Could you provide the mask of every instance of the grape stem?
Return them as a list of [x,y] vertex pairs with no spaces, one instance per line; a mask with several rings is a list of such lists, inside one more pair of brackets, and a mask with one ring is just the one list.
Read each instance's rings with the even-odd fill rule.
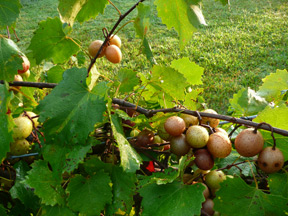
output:
[[273,137],[273,145],[272,149],[275,150],[276,146],[276,140],[274,136],[274,131],[273,127],[269,124],[264,122],[261,122],[256,128],[255,126],[254,132],[256,135],[258,128],[262,125],[266,125],[270,128],[271,134],[272,139]]
[[134,147],[137,151],[142,153],[154,162],[158,164],[161,169],[165,169],[168,167],[166,166],[160,162],[155,158],[148,153],[143,149],[139,148],[135,147],[137,148]]
[[7,31],[8,39],[10,39],[11,38],[9,28],[9,26],[7,26]]
[[89,67],[88,66],[87,76],[88,78],[91,69],[94,64],[95,64],[96,60],[100,54],[105,45],[107,44],[109,40],[113,33],[124,18],[128,15],[137,7],[139,3],[146,1],[144,0],[139,0],[138,2],[131,7],[128,11],[123,14],[120,15],[117,21],[113,27],[110,31],[108,35],[105,39],[105,40],[99,49],[96,55],[91,61]]
[[[232,168],[234,165],[236,167],[241,164],[249,162],[250,164],[250,161],[246,160],[241,162],[230,164],[222,168],[218,168],[217,170],[223,170],[228,169],[228,170]],[[252,162],[255,162],[257,160],[252,160]]]
[[112,0],[108,0],[109,3],[116,9],[119,14],[120,17],[121,15],[121,11],[110,1]]

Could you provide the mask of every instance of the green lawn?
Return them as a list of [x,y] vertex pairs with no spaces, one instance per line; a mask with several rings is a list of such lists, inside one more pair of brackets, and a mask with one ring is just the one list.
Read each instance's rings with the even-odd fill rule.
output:
[[[167,30],[158,17],[151,18],[152,26],[148,35],[155,58],[159,64],[167,65],[173,60],[183,57],[187,57],[201,66],[205,68],[204,85],[205,90],[204,97],[209,107],[214,109],[221,113],[225,114],[229,105],[229,99],[242,87],[249,87],[256,89],[261,83],[261,79],[277,69],[286,69],[288,64],[288,0],[231,0],[230,8],[212,0],[203,0],[203,12],[208,26],[200,29],[194,36],[192,40],[184,50],[180,52],[177,32],[173,30]],[[21,40],[18,44],[22,49],[26,50],[33,35],[33,31],[37,28],[38,22],[47,18],[58,16],[57,7],[57,0],[22,0],[23,7],[17,24],[16,31]],[[97,60],[97,66],[99,70],[111,73],[121,67],[127,67],[139,71],[147,71],[149,65],[144,56],[139,53],[140,39],[136,39],[132,24],[128,24],[118,35],[122,38],[123,44],[122,52],[124,58],[120,65],[113,65],[102,59]],[[95,19],[83,24],[75,23],[72,35],[82,43],[83,48],[87,47],[92,40],[104,38],[101,31],[103,27],[111,28],[118,18],[117,13],[109,4],[104,15],[100,15]],[[131,6],[137,0],[114,0],[113,2],[123,11]],[[132,19],[136,15],[135,11],[126,20]],[[156,11],[154,7],[152,12],[156,15]]]

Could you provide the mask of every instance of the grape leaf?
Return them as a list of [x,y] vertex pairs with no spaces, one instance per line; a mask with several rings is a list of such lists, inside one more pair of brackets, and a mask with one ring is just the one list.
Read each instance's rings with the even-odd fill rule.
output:
[[186,78],[187,82],[191,85],[199,85],[203,84],[202,80],[201,80],[205,69],[199,66],[195,63],[190,61],[187,57],[184,57],[184,58],[176,60],[173,60],[171,64],[171,67],[175,69],[182,74]]
[[115,215],[116,212],[120,209],[126,213],[130,212],[134,203],[133,197],[135,192],[136,186],[135,187],[136,177],[134,173],[128,173],[124,172],[122,168],[109,164],[111,169],[110,174],[111,179],[113,183],[112,190],[113,195],[113,199],[112,204],[108,205],[107,208],[107,214],[110,215]]
[[40,160],[35,162],[32,165],[32,169],[28,172],[28,176],[26,176],[26,180],[23,182],[33,188],[34,188],[34,193],[42,199],[41,203],[53,206],[57,204],[62,205],[64,204],[64,191],[62,187],[61,186],[61,178],[58,178],[53,175],[53,172],[49,169],[48,165],[49,164],[45,161]]
[[241,115],[248,116],[258,114],[258,112],[262,111],[268,104],[268,103],[264,98],[260,96],[253,90],[248,87],[248,89],[243,88],[233,95],[233,98],[229,100],[230,104],[229,110],[233,110],[234,111],[233,115]]
[[151,10],[150,6],[146,5],[145,5],[142,3],[141,3],[137,6],[138,14],[134,21],[134,29],[135,27],[136,34],[138,37],[143,39],[147,33],[150,24]]
[[171,183],[179,176],[179,172],[172,168],[167,168],[169,169],[165,169],[164,172],[155,172],[150,176],[139,176],[138,179],[140,179],[139,184],[139,186],[143,187],[144,186],[148,184],[152,184],[155,183],[158,185],[164,184]]
[[[238,216],[246,216],[273,215],[285,215],[285,213],[288,209],[288,199],[281,196],[269,194],[265,193],[260,190],[250,186],[245,183],[241,178],[236,177],[234,178],[228,178],[222,183],[220,183],[221,187],[216,193],[216,197],[214,200],[214,209],[224,215],[235,215],[236,211]],[[241,211],[238,210],[241,209]]]
[[109,175],[103,171],[99,171],[93,175],[86,178],[80,175],[76,175],[71,179],[69,184],[66,190],[69,195],[67,199],[68,205],[73,211],[78,211],[82,214],[95,216],[93,215],[100,215],[100,212],[104,209],[105,205],[110,204],[112,199],[112,194],[110,184],[110,180]]
[[256,122],[265,122],[270,124],[274,127],[280,128],[286,130],[288,130],[288,123],[287,125],[288,118],[288,114],[287,116],[288,111],[288,107],[284,104],[274,108],[268,107],[266,107],[266,109],[259,113],[259,115],[253,120]]
[[137,36],[143,40],[142,43],[142,53],[145,55],[152,65],[156,64],[156,61],[154,57],[150,46],[146,36],[150,25],[150,19],[151,13],[150,6],[147,6],[142,3],[140,3],[137,7],[138,13],[137,17],[136,17],[134,22],[134,26],[136,33]]
[[205,188],[202,184],[188,185],[184,185],[179,182],[172,182],[174,183],[164,184],[165,185],[150,184],[144,187],[139,190],[140,194],[143,198],[142,203],[143,211],[142,216],[149,215],[157,216],[170,215],[200,215],[200,211],[202,203],[205,199],[203,195],[203,192]]
[[[231,165],[237,163],[242,162],[246,160],[251,160],[251,157],[243,157],[239,158],[240,155],[239,154],[237,151],[233,150],[226,158],[217,158],[215,161],[215,165],[216,163],[218,168],[223,168],[227,166],[227,165]],[[227,169],[226,174],[231,175],[238,175],[242,174],[246,176],[252,176],[251,168],[253,169],[253,173],[257,172],[256,171],[256,168],[254,163],[253,162],[251,163],[245,163],[237,165],[237,167],[235,166],[233,166],[229,169]],[[241,171],[239,169],[240,167]]]
[[195,1],[193,0],[187,0],[187,2],[192,2],[189,5],[189,11],[191,11],[188,15],[190,21],[193,25],[193,26],[197,28],[201,25],[207,26],[205,19],[202,12],[201,7],[202,7],[200,3],[195,4]]
[[202,24],[204,19],[200,8],[196,5],[191,4],[191,1],[181,0],[170,0],[164,1],[160,0],[156,0],[154,5],[157,5],[158,16],[161,18],[163,23],[168,27],[166,28],[171,29],[173,26],[178,33],[180,38],[180,48],[183,49],[186,44],[191,40],[193,34],[198,26],[198,25]]
[[63,77],[64,70],[61,66],[57,65],[58,66],[55,66],[51,68],[46,72],[47,74],[47,82],[50,83],[59,83],[62,79],[62,75]]
[[19,57],[19,55],[24,55],[19,49],[18,47],[12,40],[4,38],[0,36],[0,72],[1,70],[0,76],[0,80],[13,81],[14,79],[14,75],[18,74],[17,70],[22,68],[22,58]]
[[19,16],[20,12],[20,8],[22,7],[19,1],[20,0],[1,0],[0,5],[0,28],[2,29],[6,28],[6,27],[14,24]]
[[119,209],[127,213],[131,211],[133,203],[134,203],[133,198],[136,186],[135,184],[136,180],[136,177],[134,173],[130,173],[124,172],[122,168],[111,164],[101,162],[97,157],[95,157],[85,162],[84,166],[86,171],[91,174],[98,171],[102,169],[107,173],[109,173],[111,179],[113,184],[112,187],[113,198],[112,203],[107,206],[106,210],[108,215],[114,215]]
[[66,61],[74,54],[80,49],[71,38],[67,37],[63,31],[62,24],[59,18],[55,17],[56,18],[49,18],[45,21],[40,21],[38,28],[34,33],[34,35],[28,48],[30,50],[32,50],[34,58],[36,59],[36,64],[40,64],[43,59],[47,60],[52,59],[54,63],[62,63]]
[[81,145],[76,145],[74,146],[62,144],[63,145],[55,145],[57,144],[47,145],[47,143],[44,147],[43,152],[43,156],[46,161],[48,161],[54,171],[52,172],[57,174],[66,172],[70,173],[71,172],[78,167],[78,164],[84,160],[84,158],[91,147],[90,145],[83,146]]
[[6,214],[6,209],[1,203],[0,205],[0,215],[3,216],[8,216],[7,212]]
[[62,207],[57,205],[55,206],[42,206],[42,215],[49,216],[76,216],[76,214],[72,212],[69,208],[65,207]]
[[120,83],[118,84],[120,85],[119,92],[122,93],[128,93],[132,91],[135,86],[139,84],[139,80],[137,76],[136,77],[136,72],[132,71],[134,70],[124,69],[120,69],[116,78],[117,78]]
[[202,88],[196,88],[198,89],[194,89],[190,92],[185,94],[185,100],[183,105],[188,109],[193,110],[198,110],[199,103],[201,103],[202,99],[204,102],[204,99],[200,96],[204,91],[204,89]]
[[284,96],[280,94],[282,90],[287,90],[288,88],[288,74],[287,70],[277,70],[276,73],[272,73],[264,78],[262,81],[263,81],[263,84],[259,87],[259,91],[258,89],[257,94],[267,99],[268,102],[276,101],[282,98]]
[[[37,212],[38,211],[34,212],[31,212],[31,209],[26,208],[26,206],[21,203],[18,199],[14,200],[13,201],[13,205],[11,209],[9,209],[9,216],[20,216],[18,215],[25,216],[31,216],[31,214],[35,214],[36,216]],[[0,214],[1,216],[3,215],[1,214]]]
[[86,0],[85,3],[78,14],[76,18],[80,23],[84,23],[83,22],[88,20],[92,18],[96,18],[96,16],[100,13],[104,14],[104,10],[109,1],[105,0],[96,0],[98,1],[92,0]]
[[[288,107],[284,104],[282,104],[277,107],[273,108],[267,106],[266,109],[259,113],[259,114],[253,121],[258,122],[256,123],[264,122],[268,123],[274,127],[279,128],[284,130],[288,130],[288,124],[287,126],[288,117],[287,112],[288,114]],[[274,134],[276,141],[277,148],[279,148],[282,152],[286,161],[288,158],[288,147],[287,149],[288,138],[287,136],[283,136],[278,134]],[[269,144],[269,145],[273,146],[274,142],[270,132],[265,131],[261,131],[262,134],[264,139],[265,139],[265,143]]]
[[280,195],[284,197],[288,197],[288,186],[287,181],[288,183],[288,173],[274,173],[269,175],[268,182],[271,194],[276,195]]
[[8,104],[10,103],[11,97],[12,94],[8,91],[8,87],[9,88],[7,83],[4,84],[0,84],[0,126],[1,124],[0,131],[0,144],[1,142],[0,149],[0,158],[1,164],[4,159],[5,159],[6,155],[6,153],[10,151],[10,143],[13,142],[12,134],[12,130],[14,125],[12,117],[10,114],[7,114],[8,108]]
[[84,68],[80,69],[76,68],[71,68],[73,69],[66,70],[63,75],[63,79],[53,91],[40,102],[38,109],[40,112],[39,122],[43,122],[47,119],[43,126],[43,131],[44,129],[46,139],[49,144],[54,139],[59,139],[59,143],[64,142],[73,144],[74,143],[84,143],[89,133],[94,130],[94,126],[97,122],[101,122],[103,118],[103,113],[106,109],[106,102],[104,101],[105,91],[106,87],[101,84],[97,86],[91,91],[89,91],[86,82],[87,70]]
[[[150,85],[154,87],[158,94],[161,94],[161,97],[159,99],[161,98],[163,100],[162,94],[161,91],[159,92],[160,89],[165,93],[169,95],[176,101],[183,99],[185,95],[184,92],[185,88],[188,85],[183,75],[174,69],[173,68],[154,65],[152,72],[153,76],[152,81]],[[177,85],[174,84],[177,83]]]
[[156,59],[155,59],[151,49],[151,47],[146,37],[144,37],[142,44],[142,52],[150,62],[152,65],[157,64]]
[[87,78],[86,82],[90,91],[94,88],[100,75],[100,74],[97,69],[95,64],[94,64],[91,69],[89,73],[89,77]]
[[111,115],[110,118],[112,131],[119,148],[121,161],[121,165],[126,172],[134,172],[140,168],[140,164],[142,160],[140,156],[137,153],[131,146],[127,139],[125,138],[123,130],[120,119],[117,115]]
[[59,12],[60,18],[63,23],[67,23],[72,27],[76,18],[77,15],[87,1],[88,0],[59,0],[58,10]]
[[39,198],[35,195],[33,190],[26,184],[22,182],[30,169],[30,167],[25,162],[21,161],[14,165],[14,167],[16,171],[16,180],[14,185],[10,190],[11,197],[14,199],[18,199],[28,208],[34,209],[35,210],[39,208]]

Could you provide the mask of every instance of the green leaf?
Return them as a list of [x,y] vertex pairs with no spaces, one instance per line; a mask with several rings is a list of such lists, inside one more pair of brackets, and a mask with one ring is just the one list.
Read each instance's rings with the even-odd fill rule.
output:
[[192,36],[199,24],[206,24],[199,6],[195,5],[189,3],[189,1],[183,0],[168,0],[164,1],[160,0],[156,0],[155,3],[157,6],[158,15],[162,20],[163,23],[168,27],[166,28],[171,29],[173,26],[178,33],[180,38],[180,48],[183,49],[186,44],[192,39]]
[[106,109],[106,103],[104,100],[106,87],[102,85],[97,86],[90,92],[86,83],[87,70],[84,68],[81,69],[75,68],[64,71],[63,79],[55,89],[39,103],[38,110],[41,111],[39,121],[42,122],[48,120],[44,123],[43,128],[47,142],[52,143],[51,141],[57,138],[61,142],[72,143],[84,143],[90,132],[93,131],[95,123],[103,121],[103,113]]
[[198,89],[193,89],[191,92],[187,93],[186,93],[183,105],[188,109],[193,110],[198,110],[199,108],[199,104],[202,103],[200,102],[205,100],[200,96],[204,91],[204,89],[202,88],[196,88]]
[[57,144],[47,145],[47,143],[44,147],[43,154],[44,159],[48,161],[51,166],[53,170],[53,172],[57,174],[66,172],[70,173],[71,172],[78,167],[78,164],[83,161],[88,151],[90,150],[91,146],[89,145],[84,146],[80,145],[70,146],[72,145],[55,145]]
[[106,207],[107,215],[114,215],[119,209],[127,213],[131,211],[133,203],[133,196],[135,192],[136,184],[135,186],[136,178],[135,173],[130,173],[124,172],[122,168],[112,164],[104,163],[95,157],[85,162],[84,166],[86,171],[90,174],[97,172],[102,169],[107,173],[109,173],[113,185],[112,186],[113,199],[111,204]]
[[137,6],[138,14],[134,21],[134,26],[136,33],[136,35],[143,40],[146,35],[150,25],[151,10],[150,6],[147,5],[147,6],[142,3],[141,3]]
[[228,178],[221,184],[221,188],[216,193],[216,197],[214,200],[214,209],[224,215],[235,215],[235,212],[237,212],[237,216],[248,216],[271,215],[285,215],[285,213],[288,209],[288,199],[281,196],[269,194],[265,193],[260,190],[250,186],[245,183],[241,178],[236,177],[234,178]]
[[7,211],[6,213],[6,209],[1,203],[0,205],[0,215],[3,216],[8,216]]
[[284,197],[288,197],[288,186],[287,181],[288,183],[288,173],[274,173],[269,175],[268,182],[271,194],[275,195],[279,195]]
[[176,60],[173,60],[171,64],[171,67],[175,69],[182,74],[186,78],[187,82],[191,85],[199,85],[203,84],[202,80],[201,80],[205,69],[199,66],[195,63],[190,61],[187,57],[184,57],[184,58]]
[[[288,117],[287,112],[288,114],[288,107],[284,104],[274,108],[267,106],[266,109],[259,113],[259,114],[253,121],[258,122],[256,123],[265,122],[275,127],[278,128],[285,130],[288,130],[288,124],[287,126]],[[277,148],[279,148],[282,152],[286,161],[288,158],[288,150],[287,145],[288,141],[288,137],[277,134],[274,133],[274,134],[276,141]],[[261,131],[262,134],[266,144],[273,146],[274,142],[270,132],[266,131]]]
[[2,29],[6,29],[6,27],[14,24],[19,16],[20,12],[20,8],[22,7],[19,1],[20,0],[1,0],[0,3],[0,28]]
[[3,84],[0,84],[0,126],[1,124],[0,131],[0,158],[1,164],[4,159],[5,159],[6,155],[6,153],[10,151],[10,143],[13,142],[12,134],[12,130],[14,125],[13,120],[11,115],[7,114],[8,110],[8,105],[10,102],[11,98],[11,94],[8,90],[8,88],[9,88],[7,83]]
[[66,61],[74,54],[80,49],[71,38],[67,37],[63,31],[62,24],[59,18],[55,17],[56,18],[49,18],[45,21],[40,21],[38,28],[34,33],[34,35],[28,48],[30,50],[32,50],[34,58],[36,59],[36,64],[40,64],[43,59],[47,60],[52,59],[55,64],[62,63]]
[[89,77],[87,78],[86,82],[90,91],[94,88],[100,75],[100,74],[97,69],[95,64],[94,64],[91,69],[89,73]]
[[67,23],[72,27],[76,18],[77,15],[87,1],[88,0],[59,0],[58,10],[60,15],[60,18],[63,23]]
[[119,85],[120,85],[119,92],[122,93],[128,93],[132,91],[135,86],[139,84],[139,80],[137,76],[136,75],[137,73],[132,70],[126,69],[120,69],[116,78],[120,82]]
[[155,59],[151,49],[151,47],[146,37],[144,37],[142,44],[142,52],[150,62],[152,65],[157,64],[156,59]]
[[280,128],[286,130],[288,130],[288,123],[287,125],[288,118],[288,114],[287,116],[288,111],[288,107],[284,104],[274,108],[268,107],[266,107],[266,109],[259,113],[259,115],[253,120],[256,122],[265,122],[270,124],[274,127]]
[[150,85],[154,87],[156,91],[158,88],[157,94],[161,94],[160,100],[161,97],[163,101],[163,95],[162,97],[163,92],[169,95],[176,101],[183,99],[184,99],[185,95],[184,93],[185,89],[188,85],[184,76],[176,70],[172,68],[155,65],[154,66],[152,72],[153,77],[152,81],[153,81]]
[[47,82],[50,83],[59,83],[62,79],[62,75],[63,77],[64,70],[61,66],[57,65],[58,66],[55,66],[51,68],[47,71]]
[[0,36],[0,72],[1,70],[0,76],[0,80],[13,81],[14,79],[14,75],[18,74],[17,70],[22,68],[22,58],[18,57],[21,55],[24,55],[19,49],[18,47],[12,40],[4,38]]
[[136,177],[134,173],[130,173],[124,172],[122,168],[109,164],[111,168],[110,175],[113,184],[112,188],[113,198],[112,204],[107,206],[107,211],[108,215],[115,215],[115,214],[119,209],[127,213],[129,213],[131,210],[134,203],[133,197],[135,193],[136,185],[135,186],[136,181]]
[[277,70],[276,73],[271,73],[271,74],[267,76],[262,80],[263,82],[262,87],[261,85],[258,91],[257,94],[267,99],[268,102],[276,101],[282,98],[281,91],[286,90],[288,89],[288,74],[287,70]]
[[179,175],[180,170],[178,173],[175,169],[171,168],[167,168],[169,169],[165,169],[164,172],[155,172],[150,176],[141,176],[137,177],[140,178],[140,186],[144,186],[148,184],[152,184],[155,183],[158,185],[170,183],[172,183]]
[[229,100],[230,104],[230,108],[229,109],[234,111],[234,115],[241,115],[248,116],[258,114],[258,112],[262,111],[268,104],[268,103],[264,98],[260,96],[253,90],[248,87],[248,89],[243,88],[233,95],[233,98]]
[[85,178],[81,175],[77,175],[71,179],[66,191],[69,195],[67,199],[69,207],[74,211],[78,211],[82,214],[94,216],[95,215],[100,215],[100,212],[104,209],[105,205],[110,204],[112,199],[112,195],[111,188],[109,185],[111,181],[108,174],[107,174],[102,171],[98,171],[95,175]]
[[27,173],[31,168],[23,161],[18,162],[14,167],[16,171],[16,180],[14,185],[10,190],[11,197],[14,199],[18,199],[28,208],[34,209],[35,210],[39,208],[39,199],[34,193],[32,189],[26,184],[21,181],[25,180]]
[[111,122],[111,126],[114,137],[117,143],[119,148],[121,161],[121,165],[126,172],[134,172],[140,168],[140,164],[142,160],[140,156],[137,153],[131,146],[127,139],[125,138],[120,118],[116,115],[111,115],[110,118]]
[[104,14],[104,10],[109,1],[105,0],[96,0],[98,1],[92,0],[85,0],[85,3],[78,14],[76,18],[80,23],[84,23],[83,22],[88,20],[92,18],[96,18],[96,16],[100,13]]
[[200,184],[190,185],[184,185],[179,182],[175,182],[163,185],[151,184],[144,187],[139,190],[140,194],[143,198],[142,203],[143,211],[142,216],[149,215],[157,216],[170,215],[200,215],[201,206],[205,199],[203,195],[204,186]]
[[[223,168],[227,166],[228,165],[232,165],[233,163],[237,163],[242,162],[246,160],[251,160],[251,158],[247,157],[243,157],[239,158],[240,155],[239,154],[237,151],[233,150],[226,158],[219,158],[215,160],[215,165],[216,163],[218,168]],[[242,174],[245,176],[252,176],[251,167],[254,174],[256,172],[256,168],[253,162],[249,163],[245,163],[237,165],[237,167],[235,166],[233,166],[225,172],[226,174],[231,175],[238,175]],[[240,168],[242,171],[242,172],[238,169]]]
[[55,206],[43,206],[42,209],[42,215],[49,216],[76,216],[76,214],[72,212],[69,208],[65,207],[62,207],[57,205]]
[[49,169],[48,165],[49,164],[45,161],[40,160],[35,162],[32,165],[32,169],[28,172],[28,176],[26,176],[26,180],[24,182],[34,189],[34,193],[43,200],[40,202],[46,205],[50,205],[53,206],[57,204],[62,205],[64,204],[64,191],[61,185],[61,178],[58,178],[53,175],[53,172]]

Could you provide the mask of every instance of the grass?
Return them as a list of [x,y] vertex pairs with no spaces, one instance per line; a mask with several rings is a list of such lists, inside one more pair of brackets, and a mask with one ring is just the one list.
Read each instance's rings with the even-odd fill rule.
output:
[[[182,52],[179,48],[178,34],[173,30],[168,30],[158,17],[151,17],[151,27],[148,37],[157,62],[164,65],[169,65],[172,60],[184,57],[188,57],[206,70],[203,79],[205,90],[204,94],[208,107],[215,109],[220,113],[225,114],[229,105],[229,99],[239,90],[244,87],[250,87],[255,90],[261,83],[262,78],[278,69],[287,69],[288,61],[288,0],[231,0],[230,8],[212,0],[203,0],[203,12],[208,26],[200,29]],[[58,16],[57,8],[58,0],[22,0],[23,7],[17,24],[16,31],[21,40],[18,44],[22,50],[26,50],[28,46],[39,21],[44,20],[48,17]],[[147,71],[149,65],[143,55],[139,54],[140,40],[136,39],[133,24],[129,24],[118,34],[123,42],[122,50],[124,58],[120,65],[112,65],[101,59],[97,60],[98,70],[112,72],[121,67],[127,67],[139,71]],[[82,46],[86,48],[93,39],[103,39],[101,28],[106,27],[110,30],[117,19],[117,13],[109,4],[103,15],[99,15],[96,20],[91,20],[81,25],[77,22],[73,28],[72,36],[82,42]],[[113,0],[120,10],[124,11],[137,1],[133,0]],[[137,13],[133,12],[126,20],[132,19]],[[156,15],[156,10],[154,6],[152,12]]]

